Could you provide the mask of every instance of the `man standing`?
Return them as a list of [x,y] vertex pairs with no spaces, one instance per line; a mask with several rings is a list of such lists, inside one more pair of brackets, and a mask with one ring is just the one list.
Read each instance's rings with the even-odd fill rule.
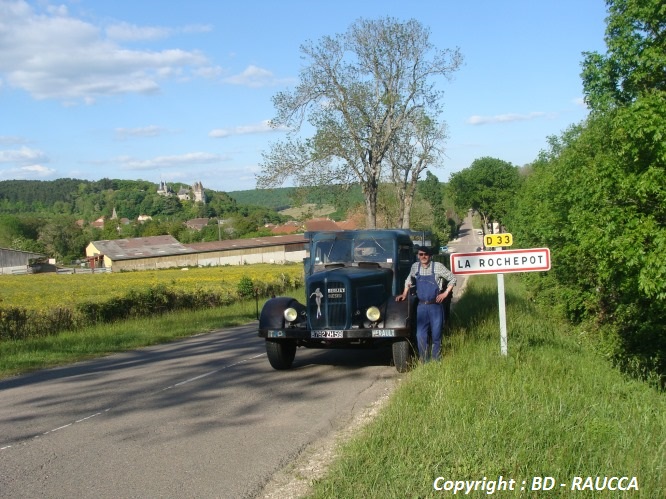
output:
[[422,361],[427,361],[429,357],[428,352],[428,336],[430,332],[432,339],[432,350],[430,358],[437,360],[440,356],[442,329],[444,323],[443,302],[450,296],[457,281],[454,275],[441,263],[432,261],[432,249],[428,247],[420,247],[417,254],[419,261],[413,264],[405,284],[405,288],[402,294],[396,297],[396,301],[401,301],[407,298],[412,282],[415,282],[416,294],[418,298],[417,313],[417,340],[419,355]]

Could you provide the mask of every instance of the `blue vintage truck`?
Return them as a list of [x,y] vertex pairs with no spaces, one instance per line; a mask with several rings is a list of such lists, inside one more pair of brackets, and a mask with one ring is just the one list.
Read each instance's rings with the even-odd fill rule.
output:
[[409,369],[415,346],[415,308],[413,299],[397,302],[394,297],[401,293],[415,257],[414,246],[408,230],[358,230],[354,231],[330,231],[309,233],[309,255],[304,261],[306,295],[304,302],[291,297],[279,297],[269,300],[262,309],[259,321],[259,336],[265,338],[268,359],[273,368],[280,370],[292,368],[297,347],[322,348],[349,348],[375,346],[388,342],[392,344],[393,361],[397,370],[403,372]]

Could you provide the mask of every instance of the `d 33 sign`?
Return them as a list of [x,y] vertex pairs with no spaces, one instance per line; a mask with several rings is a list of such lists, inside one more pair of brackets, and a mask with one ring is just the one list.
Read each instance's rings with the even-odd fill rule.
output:
[[497,247],[512,246],[513,242],[512,234],[508,233],[503,233],[499,234],[488,234],[484,236],[484,243],[486,247]]

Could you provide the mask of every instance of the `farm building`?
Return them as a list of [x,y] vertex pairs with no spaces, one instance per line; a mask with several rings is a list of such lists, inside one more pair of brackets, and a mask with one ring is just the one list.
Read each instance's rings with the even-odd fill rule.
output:
[[170,235],[125,239],[93,241],[86,248],[86,255],[89,261],[101,263],[103,267],[110,268],[114,271],[123,270],[141,270],[193,266],[197,265],[195,251],[184,246],[171,236]]
[[183,245],[171,236],[159,236],[128,239],[93,241],[86,247],[86,255],[91,262],[99,261],[103,266],[113,271],[130,270],[147,270],[178,267],[233,265],[259,263],[274,263],[301,262],[306,255],[306,240],[302,234],[253,238],[251,239],[227,240]]
[[4,274],[23,273],[28,271],[28,267],[30,263],[30,260],[44,258],[44,255],[35,253],[10,249],[0,248],[0,274]]

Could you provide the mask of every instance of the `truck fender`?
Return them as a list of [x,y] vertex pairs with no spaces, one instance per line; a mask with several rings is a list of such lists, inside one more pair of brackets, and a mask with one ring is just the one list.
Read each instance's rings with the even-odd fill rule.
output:
[[305,306],[300,303],[295,299],[290,297],[277,297],[269,300],[265,303],[261,311],[259,321],[259,329],[282,329],[284,326],[284,318],[283,313],[285,309],[292,307],[296,309],[299,314],[305,310]]
[[411,325],[409,299],[401,301],[395,301],[395,297],[391,297],[386,304],[384,324],[384,328],[403,328]]

